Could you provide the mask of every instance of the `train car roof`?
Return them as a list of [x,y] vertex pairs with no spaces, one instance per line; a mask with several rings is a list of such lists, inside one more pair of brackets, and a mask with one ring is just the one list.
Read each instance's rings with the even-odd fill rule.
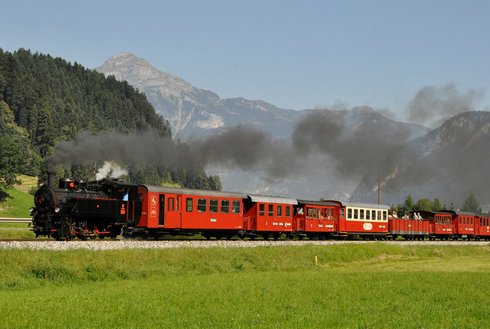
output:
[[376,204],[358,203],[344,203],[342,204],[346,207],[366,208],[376,209],[380,209],[389,210],[390,208],[390,206],[381,204]]
[[453,213],[446,211],[431,211],[419,210],[409,211],[410,214],[417,213],[421,214],[444,215],[454,215]]
[[297,199],[292,199],[283,197],[267,196],[249,194],[249,197],[252,202],[276,203],[281,204],[286,204],[297,205],[298,203]]
[[300,199],[297,200],[299,204],[320,205],[318,206],[342,206],[342,204],[340,201],[330,200],[299,200]]
[[176,188],[156,186],[142,185],[138,185],[148,189],[148,192],[165,193],[170,193],[201,196],[227,197],[236,198],[247,199],[248,195],[243,193],[235,192],[216,191],[210,190],[187,189],[183,188]]
[[439,212],[451,213],[449,214],[459,215],[472,216],[476,216],[477,214],[473,212],[458,211],[450,210],[442,210]]

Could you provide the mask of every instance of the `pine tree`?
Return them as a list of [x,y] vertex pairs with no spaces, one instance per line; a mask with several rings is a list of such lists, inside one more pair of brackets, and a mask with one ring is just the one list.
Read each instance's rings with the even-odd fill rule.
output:
[[469,195],[467,198],[466,198],[461,209],[463,211],[479,213],[483,212],[482,211],[482,210],[478,201],[475,196],[471,191]]

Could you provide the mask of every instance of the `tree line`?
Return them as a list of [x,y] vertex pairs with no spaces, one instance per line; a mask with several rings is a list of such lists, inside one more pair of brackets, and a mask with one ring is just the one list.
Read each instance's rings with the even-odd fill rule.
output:
[[[162,136],[172,136],[168,122],[157,114],[145,95],[125,82],[117,81],[113,76],[107,77],[93,70],[87,69],[77,63],[71,63],[59,58],[23,49],[11,53],[0,49],[0,190],[4,190],[16,182],[15,175],[21,173],[45,178],[47,165],[46,160],[53,152],[56,144],[62,141],[70,141],[81,131],[85,130],[94,133],[110,130],[125,133],[152,129]],[[159,184],[170,183],[185,187],[220,189],[222,184],[217,176],[207,177],[203,168],[151,168],[147,166],[132,166],[127,178],[136,183]],[[94,179],[94,168],[85,168],[75,164],[61,175],[71,175],[88,174],[84,179]]]
[[[405,198],[404,202],[397,205],[392,205],[391,210],[397,213],[398,216],[400,217],[413,211],[431,211],[452,210],[456,210],[456,208],[452,202],[448,205],[440,203],[442,202],[437,198],[432,200],[425,198],[419,199],[416,203],[413,198],[410,194]],[[482,213],[482,209],[479,202],[471,191],[461,206],[458,210],[467,212]]]

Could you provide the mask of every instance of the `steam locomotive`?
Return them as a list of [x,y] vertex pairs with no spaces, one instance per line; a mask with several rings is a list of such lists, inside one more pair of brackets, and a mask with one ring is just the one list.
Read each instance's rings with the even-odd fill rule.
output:
[[[92,238],[102,238],[109,237],[114,238],[122,233],[124,226],[137,224],[141,214],[141,202],[138,198],[136,185],[120,183],[116,181],[106,180],[87,182],[65,179],[60,179],[58,187],[55,186],[53,173],[49,173],[48,184],[43,184],[35,194],[34,199],[35,207],[31,209],[33,233],[37,236],[49,236],[59,240],[77,238],[83,239]],[[126,201],[131,198],[132,202]]]
[[182,189],[153,186],[128,184],[114,180],[104,180],[89,182],[60,179],[58,186],[54,184],[54,174],[49,173],[48,185],[42,185],[34,196],[35,206],[32,210],[33,231],[37,236],[48,236],[59,240],[103,238],[107,237],[114,238],[121,234],[129,238],[158,238],[170,235],[192,235],[199,234],[208,239],[216,239],[237,237],[254,239],[258,237],[265,239],[277,239],[282,236],[301,239],[307,237],[311,239],[345,238],[384,239],[402,237],[406,239],[490,239],[490,216],[451,211],[432,212],[428,211],[414,212],[399,219],[395,214],[390,214],[388,205],[345,203],[333,200],[313,201],[243,193]]

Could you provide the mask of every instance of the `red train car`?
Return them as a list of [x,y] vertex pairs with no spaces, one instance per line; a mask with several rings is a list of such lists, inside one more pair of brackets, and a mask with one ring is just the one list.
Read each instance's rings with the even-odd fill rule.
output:
[[353,236],[358,235],[362,237],[385,237],[388,233],[388,211],[390,207],[386,205],[370,204],[344,203],[341,208],[340,211],[338,230],[339,235],[348,236]]
[[266,240],[270,237],[277,239],[283,234],[292,235],[293,231],[293,207],[298,204],[296,199],[292,199],[280,197],[276,197],[255,195],[248,195],[248,198],[244,202],[245,211],[244,213],[243,226],[246,234],[253,238],[258,235],[263,236]]
[[230,237],[236,234],[243,234],[243,201],[248,197],[244,194],[231,192],[224,192],[184,189],[179,189],[140,185],[138,191],[143,203],[141,219],[137,225],[129,232],[132,236],[151,237],[156,237],[168,234],[194,234],[200,232],[206,237]]
[[400,236],[407,240],[423,240],[427,237],[429,237],[430,227],[430,221],[426,220],[422,218],[415,218],[412,216],[407,216],[400,218],[394,216],[390,216],[389,221],[389,232],[393,239],[395,239]]
[[452,238],[453,234],[453,215],[445,211],[441,211],[437,212],[433,211],[416,211],[409,213],[413,218],[425,220],[429,221],[429,240],[435,240],[436,238],[443,239],[447,239]]
[[475,213],[458,211],[444,211],[452,215],[453,233],[453,239],[457,239],[461,238],[470,240],[470,239],[475,237],[475,225],[477,221],[477,217]]
[[328,238],[337,234],[342,203],[337,201],[312,201],[298,200],[298,204],[295,209],[295,213],[293,221],[293,230],[299,238],[307,237],[312,238]]
[[489,240],[490,238],[490,215],[478,215],[475,221],[475,228],[474,226],[475,232],[475,238],[478,239],[482,239]]

